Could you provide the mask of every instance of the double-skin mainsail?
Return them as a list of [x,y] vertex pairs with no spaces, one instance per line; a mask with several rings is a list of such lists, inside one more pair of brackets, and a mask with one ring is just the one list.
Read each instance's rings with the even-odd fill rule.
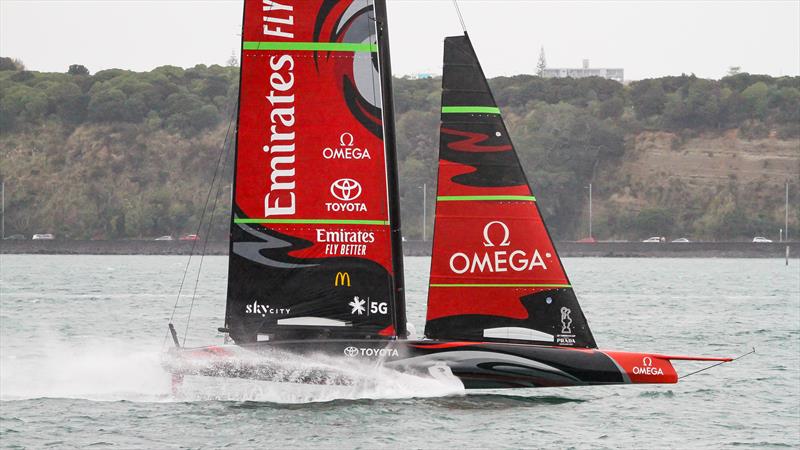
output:
[[543,220],[504,123],[468,36],[446,37],[444,48],[438,186],[428,307],[425,334],[428,338],[444,340],[509,341],[576,347],[596,347],[595,342]]
[[237,345],[266,340],[337,338],[390,338],[405,335],[406,324],[403,293],[401,247],[385,1],[364,0],[330,1],[316,0],[246,0],[244,10],[239,104],[226,316],[226,328]]

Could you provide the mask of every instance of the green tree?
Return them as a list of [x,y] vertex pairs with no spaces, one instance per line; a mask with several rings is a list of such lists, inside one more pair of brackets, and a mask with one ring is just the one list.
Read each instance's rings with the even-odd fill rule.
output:
[[648,208],[640,211],[632,220],[632,227],[640,238],[651,236],[667,236],[671,234],[675,225],[675,214],[671,210],[660,208]]
[[48,99],[53,106],[54,113],[65,123],[76,125],[84,121],[87,113],[88,96],[85,95],[77,84],[68,81],[53,84],[47,88],[46,93]]
[[769,88],[762,80],[749,86],[742,91],[741,95],[751,117],[758,118],[764,118],[767,112]]
[[67,74],[71,75],[89,75],[90,73],[88,69],[85,66],[77,64],[73,64],[69,66]]
[[667,101],[667,97],[660,80],[644,80],[632,84],[630,92],[634,109],[638,118],[644,118],[663,113]]
[[0,57],[0,71],[17,71],[21,69],[13,59],[8,57]]
[[126,111],[125,108],[127,98],[121,90],[113,88],[102,89],[97,92],[92,94],[88,106],[88,115],[89,119],[95,122],[108,122],[121,121],[125,120]]

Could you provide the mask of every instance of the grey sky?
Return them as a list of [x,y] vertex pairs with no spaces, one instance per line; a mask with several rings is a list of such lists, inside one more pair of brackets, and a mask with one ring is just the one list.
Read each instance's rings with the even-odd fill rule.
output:
[[[730,66],[741,66],[744,71],[777,75],[800,75],[800,1],[586,1],[463,0],[459,1],[466,25],[488,76],[534,73],[540,46],[544,46],[549,67],[578,67],[585,57],[596,67],[624,67],[627,80],[692,72],[703,77],[720,78]],[[196,0],[150,1],[105,0],[87,1],[58,0],[0,0],[0,55],[21,58],[30,70],[64,72],[70,63],[85,64],[92,72],[113,67],[141,71],[168,64],[189,67],[198,63],[223,65],[240,43],[241,2],[237,0]],[[462,32],[451,0],[388,0],[394,74],[440,72],[443,37]]]

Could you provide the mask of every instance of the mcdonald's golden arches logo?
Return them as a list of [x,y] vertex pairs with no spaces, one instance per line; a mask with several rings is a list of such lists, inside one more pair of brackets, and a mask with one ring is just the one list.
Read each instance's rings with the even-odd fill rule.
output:
[[345,286],[350,287],[351,285],[351,281],[350,276],[348,272],[337,272],[335,279],[334,287],[335,286]]

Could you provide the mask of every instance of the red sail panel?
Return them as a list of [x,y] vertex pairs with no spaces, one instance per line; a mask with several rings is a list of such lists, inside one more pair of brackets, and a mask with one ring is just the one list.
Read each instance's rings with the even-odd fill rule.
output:
[[439,339],[515,341],[519,340],[578,347],[594,347],[594,341],[538,208],[503,121],[468,38],[464,36],[445,39],[445,48],[437,199],[426,329],[426,336]]
[[363,0],[330,1],[314,0],[249,0],[245,3],[233,222],[232,226],[227,323],[236,342],[254,341],[260,333],[272,338],[292,338],[315,329],[329,334],[376,335],[393,325],[393,259],[388,207],[387,166],[382,118],[382,92],[374,2]]

